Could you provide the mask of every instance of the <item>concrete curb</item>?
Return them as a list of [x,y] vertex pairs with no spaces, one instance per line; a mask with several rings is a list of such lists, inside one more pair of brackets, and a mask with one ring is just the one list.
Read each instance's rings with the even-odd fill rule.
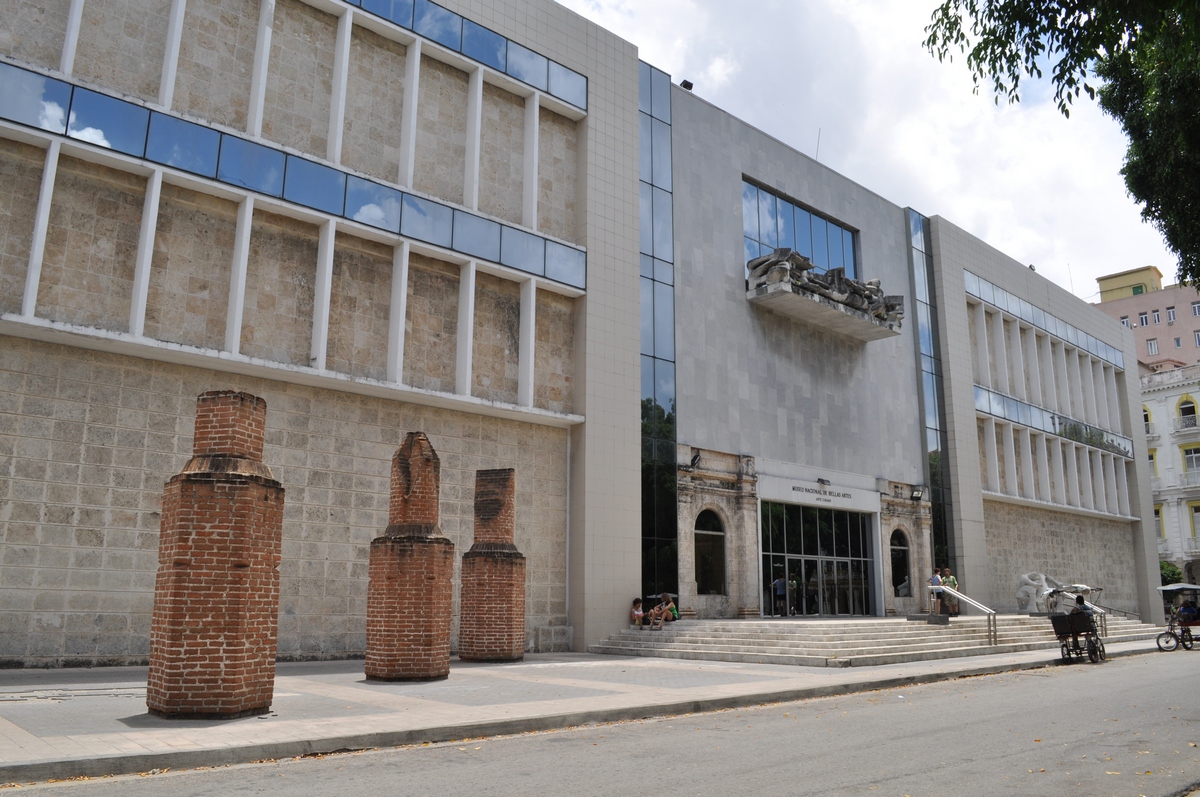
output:
[[[1068,665],[1059,660],[985,665],[929,674],[874,679],[860,682],[771,691],[727,697],[614,708],[405,730],[340,736],[257,745],[41,762],[0,767],[0,785],[72,778],[128,774],[159,770],[222,766],[357,750],[452,741],[461,739],[527,733],[601,723],[638,720],[711,711],[742,708],[954,680],[962,678]],[[1109,659],[1158,652],[1155,648],[1113,652]]]

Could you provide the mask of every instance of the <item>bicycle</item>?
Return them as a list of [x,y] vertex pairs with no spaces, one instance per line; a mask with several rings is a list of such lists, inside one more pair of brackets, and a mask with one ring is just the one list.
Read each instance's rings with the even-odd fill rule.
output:
[[1168,622],[1167,629],[1156,638],[1156,643],[1159,649],[1166,652],[1175,650],[1181,646],[1186,650],[1192,650],[1194,640],[1189,626],[1181,624],[1178,617],[1178,613],[1173,611]]

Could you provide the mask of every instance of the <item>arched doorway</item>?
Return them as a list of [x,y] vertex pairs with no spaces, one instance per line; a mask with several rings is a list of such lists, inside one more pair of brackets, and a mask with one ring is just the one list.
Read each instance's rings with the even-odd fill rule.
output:
[[696,520],[694,531],[695,563],[695,575],[697,595],[726,595],[725,562],[725,529],[717,513],[707,509],[700,513]]
[[892,533],[890,541],[891,553],[891,578],[894,597],[903,598],[912,597],[913,593],[911,575],[909,543],[905,534],[901,530],[897,529]]

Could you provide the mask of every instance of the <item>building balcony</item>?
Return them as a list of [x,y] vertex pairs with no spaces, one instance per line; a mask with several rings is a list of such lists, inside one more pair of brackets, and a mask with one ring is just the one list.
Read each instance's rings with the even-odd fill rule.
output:
[[1177,416],[1172,419],[1172,432],[1174,437],[1183,440],[1200,440],[1200,416],[1191,415],[1187,416]]
[[1195,470],[1191,471],[1186,471],[1180,474],[1179,483],[1179,487],[1196,487],[1200,486],[1200,470]]
[[1145,422],[1145,435],[1148,440],[1156,440],[1160,435],[1155,424],[1151,422]]

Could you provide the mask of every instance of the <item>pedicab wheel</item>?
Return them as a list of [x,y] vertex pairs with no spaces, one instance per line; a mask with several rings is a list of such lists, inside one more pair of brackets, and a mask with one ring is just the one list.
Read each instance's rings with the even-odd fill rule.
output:
[[1179,641],[1175,634],[1171,632],[1162,632],[1156,639],[1156,643],[1159,649],[1166,652],[1173,651],[1178,647]]
[[1070,662],[1070,648],[1068,643],[1064,641],[1061,644],[1060,652],[1062,660],[1065,662]]
[[1099,648],[1095,639],[1087,639],[1087,654],[1089,659],[1093,664],[1100,660]]
[[1193,646],[1193,637],[1189,627],[1183,626],[1179,635],[1179,641],[1183,648],[1187,650],[1192,650]]
[[1106,660],[1106,651],[1102,640],[1097,639],[1097,643],[1099,651],[1099,656],[1101,661]]

